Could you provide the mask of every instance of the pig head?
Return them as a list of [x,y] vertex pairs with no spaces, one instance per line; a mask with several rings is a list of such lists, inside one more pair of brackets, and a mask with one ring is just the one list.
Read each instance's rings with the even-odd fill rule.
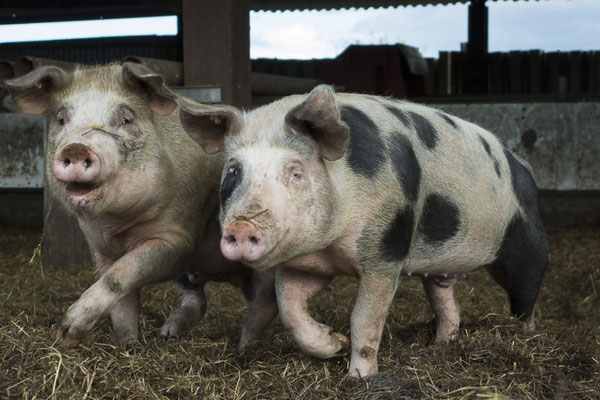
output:
[[[334,103],[326,101],[331,95],[329,87],[322,87],[323,91],[317,91],[305,102],[290,110],[278,108],[276,102],[273,107],[254,110],[252,120],[236,109],[226,106],[203,106],[180,100],[182,124],[188,133],[202,145],[206,152],[215,153],[224,150],[228,156],[224,166],[220,192],[220,217],[223,229],[221,249],[229,260],[240,260],[256,269],[265,269],[300,254],[316,250],[326,241],[339,233],[331,223],[337,214],[345,210],[334,203],[331,195],[332,181],[343,177],[331,175],[326,162],[340,159],[344,154],[349,136],[348,127],[339,117]],[[261,121],[272,118],[281,114],[281,125],[261,126]]]
[[[131,212],[131,207],[144,207],[142,199],[152,200],[147,189],[148,182],[157,182],[173,167],[168,164],[168,157],[161,153],[163,147],[151,112],[167,117],[177,106],[173,100],[174,94],[167,89],[160,76],[144,69],[136,64],[127,64],[122,68],[117,65],[95,70],[80,69],[70,74],[54,66],[43,66],[24,76],[7,81],[6,85],[12,94],[11,104],[26,114],[37,115],[46,113],[50,114],[47,153],[48,178],[53,194],[69,209],[81,215],[101,215],[107,212],[116,213]],[[114,75],[121,73],[120,79],[114,79]]]

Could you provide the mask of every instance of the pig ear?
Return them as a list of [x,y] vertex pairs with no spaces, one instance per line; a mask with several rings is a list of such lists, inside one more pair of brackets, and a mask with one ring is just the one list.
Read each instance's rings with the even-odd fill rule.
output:
[[166,116],[170,115],[178,106],[174,99],[178,96],[166,86],[164,79],[160,74],[152,71],[142,64],[131,62],[125,62],[122,66],[122,76],[124,84],[132,90],[144,93],[148,96],[150,108],[156,115]]
[[304,101],[290,110],[285,117],[286,126],[290,134],[301,134],[310,135],[318,144],[320,153],[322,157],[328,160],[336,160],[342,157],[346,150],[346,145],[349,138],[349,127],[340,119],[340,115],[336,105],[335,94],[332,88],[326,85],[320,85],[315,88],[312,91]]
[[10,96],[8,103],[16,108],[23,113],[33,115],[39,115],[45,113],[49,102],[51,93],[67,86],[70,82],[72,75],[55,66],[43,66],[33,70],[25,75],[5,81],[5,85],[9,92]]
[[189,99],[180,97],[176,100],[180,108],[180,118],[182,125],[188,134],[197,142],[201,145],[205,152],[212,154],[220,152],[224,150],[224,139],[226,134],[238,134],[241,130],[243,117],[240,111],[234,107],[222,104],[216,105],[212,105],[197,103]]

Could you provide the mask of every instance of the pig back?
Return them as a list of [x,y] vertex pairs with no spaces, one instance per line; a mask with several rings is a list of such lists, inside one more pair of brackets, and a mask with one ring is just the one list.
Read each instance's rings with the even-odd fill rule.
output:
[[[403,229],[412,231],[403,236],[411,238],[405,246],[409,261],[405,268],[406,272],[445,271],[450,265],[457,273],[466,272],[493,261],[502,242],[503,235],[512,218],[520,214],[527,221],[529,212],[538,213],[536,191],[532,178],[529,182],[514,182],[515,168],[526,169],[513,155],[504,148],[493,134],[473,124],[429,107],[380,97],[338,94],[338,105],[342,119],[349,125],[351,138],[344,159],[353,183],[348,187],[359,188],[358,196],[350,197],[367,220],[365,226],[368,235],[378,236],[375,232],[389,233],[394,224],[411,225]],[[523,206],[514,193],[524,190],[532,194],[536,199]],[[375,240],[385,244],[385,237]],[[527,186],[520,189],[514,185]],[[525,210],[532,207],[536,210]]]

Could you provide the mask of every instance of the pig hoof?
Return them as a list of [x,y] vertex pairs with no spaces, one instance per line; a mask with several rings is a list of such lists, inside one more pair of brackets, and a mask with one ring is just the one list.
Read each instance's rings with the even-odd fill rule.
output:
[[124,335],[126,336],[117,337],[116,339],[119,344],[120,345],[124,345],[122,346],[136,344],[138,340],[137,341],[137,337],[129,335]]
[[60,348],[71,348],[75,347],[80,343],[80,339],[78,338],[66,336],[66,334],[67,330],[63,328],[58,328],[57,333],[56,331],[55,341]]
[[62,337],[61,339],[57,339],[57,347],[64,349],[67,349],[77,347],[80,343],[80,339],[72,337]]
[[350,341],[345,335],[335,332],[337,333],[333,333],[333,335],[336,339],[341,347],[340,348],[336,353],[336,356],[340,356],[346,354],[348,349],[350,348]]
[[189,328],[192,326],[195,321],[190,318],[186,315],[177,311],[177,310],[172,313],[162,326],[160,334],[161,336],[172,337],[178,337]]
[[180,337],[181,333],[186,330],[186,327],[179,324],[175,323],[169,319],[162,327],[161,330],[160,334],[162,337],[169,338],[176,338]]
[[65,331],[61,328],[58,328],[56,332],[55,339],[56,342],[60,342],[63,339]]
[[259,343],[259,339],[256,339],[250,340],[242,338],[239,343],[238,346],[238,350],[242,351],[243,350],[255,344]]

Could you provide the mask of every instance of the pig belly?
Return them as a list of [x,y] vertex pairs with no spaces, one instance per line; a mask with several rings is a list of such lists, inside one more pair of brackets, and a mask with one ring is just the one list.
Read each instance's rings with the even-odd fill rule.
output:
[[407,264],[402,268],[402,273],[406,275],[453,277],[461,277],[476,270],[480,267],[491,263],[495,260],[499,248],[502,242],[503,232],[507,224],[493,224],[485,231],[478,230],[466,231],[461,231],[453,238],[441,243],[432,243],[427,241],[424,236],[419,234],[414,238],[413,245],[409,253]]

